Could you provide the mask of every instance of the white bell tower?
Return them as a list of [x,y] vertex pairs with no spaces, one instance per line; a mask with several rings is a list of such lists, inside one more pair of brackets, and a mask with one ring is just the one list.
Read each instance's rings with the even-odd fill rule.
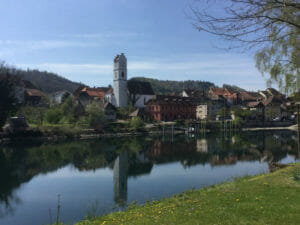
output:
[[116,106],[119,107],[126,107],[128,106],[128,102],[127,83],[127,60],[124,54],[122,52],[121,55],[117,55],[114,60],[114,93],[116,101]]

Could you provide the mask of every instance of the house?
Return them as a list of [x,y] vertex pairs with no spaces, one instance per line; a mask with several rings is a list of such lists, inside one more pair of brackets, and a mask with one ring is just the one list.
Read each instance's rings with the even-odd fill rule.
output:
[[142,120],[146,120],[147,115],[145,109],[146,108],[137,108],[134,112],[129,115],[130,118],[138,117],[142,119]]
[[220,96],[221,96],[226,99],[226,100],[229,105],[238,104],[238,93],[235,91],[229,88],[225,88],[211,87],[208,92],[208,97],[213,100],[216,100],[220,98]]
[[256,113],[256,120],[260,120],[260,121],[265,119],[265,105],[260,101],[254,101],[252,102],[248,102],[247,104],[247,108],[252,111],[255,111]]
[[85,108],[86,106],[90,104],[94,101],[102,102],[104,105],[106,97],[113,91],[109,88],[105,87],[101,87],[95,88],[97,87],[92,88],[88,87],[80,87],[80,89],[75,91],[74,95],[82,106]]
[[196,119],[196,106],[192,99],[190,98],[173,96],[159,95],[155,95],[154,97],[147,102],[146,112],[151,118],[157,121],[172,121],[177,120]]
[[262,96],[257,92],[250,92],[246,91],[242,91],[240,92],[238,97],[239,97],[240,101],[243,105],[247,105],[250,102],[258,102],[263,100],[263,96]]
[[151,84],[148,82],[146,82],[138,81],[131,80],[127,82],[127,86],[129,99],[129,103],[134,106],[138,108],[144,108],[146,107],[146,103],[154,96],[154,93]]
[[14,95],[17,100],[17,103],[21,105],[26,105],[35,106],[39,105],[42,98],[42,97],[46,95],[41,91],[36,88],[30,81],[24,80],[17,76],[5,74],[0,74],[0,80],[3,79],[9,79],[14,86]]
[[51,103],[56,104],[61,104],[63,100],[63,98],[68,97],[66,96],[70,96],[74,95],[70,92],[66,90],[62,91],[59,91],[51,94],[50,97]]
[[216,117],[219,111],[224,107],[226,107],[227,104],[226,103],[227,100],[222,96],[218,96],[218,99],[207,102],[202,104],[198,104],[196,108],[196,119],[201,120],[216,120]]
[[184,89],[182,93],[182,97],[188,97],[202,99],[207,99],[207,93],[206,95],[205,91],[196,90],[188,89]]
[[108,102],[104,104],[104,111],[105,119],[111,121],[115,121],[116,119],[117,110],[115,106]]
[[24,95],[25,103],[26,105],[31,106],[39,106],[41,103],[42,97],[46,95],[41,91],[37,89],[32,89],[26,88],[25,91]]
[[283,104],[282,99],[275,96],[271,96],[261,102],[263,103],[265,108],[264,111],[264,119],[268,121],[276,119],[282,120],[280,119],[283,117],[285,109],[283,108]]

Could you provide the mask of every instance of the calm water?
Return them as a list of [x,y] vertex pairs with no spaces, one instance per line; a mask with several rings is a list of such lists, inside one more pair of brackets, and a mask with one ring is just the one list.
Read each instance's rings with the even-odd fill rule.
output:
[[56,220],[58,193],[61,201],[60,219],[68,224],[81,220],[90,212],[98,215],[115,210],[123,209],[133,201],[143,203],[148,200],[158,199],[176,194],[193,187],[198,188],[232,179],[235,177],[268,172],[270,163],[275,162],[288,163],[298,161],[299,155],[295,132],[255,132],[229,136],[215,135],[208,135],[200,137],[177,137],[173,139],[169,137],[147,137],[65,142],[57,144],[18,144],[0,147],[0,225],[22,225],[27,224],[34,225],[47,224]]

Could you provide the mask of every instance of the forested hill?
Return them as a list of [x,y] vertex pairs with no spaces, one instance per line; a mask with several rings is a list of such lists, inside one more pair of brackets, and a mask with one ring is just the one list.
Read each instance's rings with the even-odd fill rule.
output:
[[148,82],[152,85],[153,91],[157,94],[170,94],[176,92],[181,92],[184,88],[188,89],[201,90],[207,91],[210,87],[215,87],[214,83],[209,82],[205,81],[195,81],[191,80],[183,81],[177,81],[161,80],[149,78],[141,77],[135,77],[130,80],[140,81],[144,81]]
[[23,80],[27,80],[31,82],[34,86],[43,91],[47,93],[52,93],[58,91],[66,90],[72,92],[73,92],[79,87],[80,83],[73,82],[54,73],[46,72],[47,71],[32,70],[28,69],[28,70],[17,69],[12,67],[4,66],[6,65],[0,64],[0,71],[4,72],[8,71],[10,75],[14,75],[19,77]]

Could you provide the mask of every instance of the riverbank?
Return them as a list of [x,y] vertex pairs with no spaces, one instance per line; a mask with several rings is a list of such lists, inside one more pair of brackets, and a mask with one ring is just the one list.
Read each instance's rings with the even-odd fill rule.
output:
[[[94,139],[104,137],[123,137],[147,135],[180,134],[184,134],[187,130],[191,129],[190,133],[204,133],[225,131],[224,130],[221,123],[216,121],[212,122],[207,122],[203,125],[195,124],[179,125],[174,122],[164,122],[153,124],[146,124],[142,127],[137,129],[131,128],[128,123],[129,122],[117,122],[106,125],[102,130],[98,131],[93,129],[73,126],[56,125],[48,126],[34,126],[24,131],[11,134],[0,133],[0,143],[4,144],[16,141],[43,141],[48,142],[65,140],[69,139],[73,140],[86,139]],[[292,126],[276,127],[240,127],[236,128],[230,127],[226,127],[226,130],[231,131],[252,131],[275,130],[298,130],[297,124]]]
[[121,224],[165,224],[163,225],[172,224],[236,224],[264,224],[281,225],[285,224],[289,225],[296,224],[300,221],[300,162],[270,174],[265,174],[257,176],[241,178],[236,181],[198,190],[191,190],[175,196],[158,201],[147,203],[143,206],[132,205],[124,212],[112,213],[98,218],[85,220],[76,224],[78,225]]

